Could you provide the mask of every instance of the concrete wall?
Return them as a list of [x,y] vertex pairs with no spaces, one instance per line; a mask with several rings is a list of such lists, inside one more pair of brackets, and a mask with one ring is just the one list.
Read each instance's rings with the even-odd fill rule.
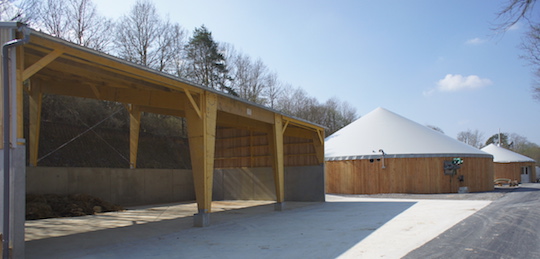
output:
[[[119,205],[127,206],[164,203],[195,200],[195,195],[191,170],[155,169],[88,168],[50,167],[28,167],[26,182],[27,193],[38,194],[45,194],[49,193],[64,194],[85,193]],[[236,169],[216,169],[214,175],[213,200],[275,200],[275,189],[272,168],[238,168]],[[322,166],[285,167],[285,201],[324,201],[324,167]]]
[[315,166],[287,167],[285,169],[285,201],[325,201],[325,180],[324,165]]
[[[215,171],[214,177],[213,200],[276,200],[275,191],[274,178],[272,168],[241,168],[239,169],[219,169]],[[285,188],[285,201],[325,201],[324,182],[324,168],[321,164],[320,166],[310,166],[286,167],[284,176]]]
[[124,206],[173,202],[195,200],[192,174],[190,170],[154,169],[131,169],[109,168],[81,168],[59,167],[27,167],[27,193],[38,194],[54,193],[59,194],[68,194],[83,193],[98,197],[107,201]]

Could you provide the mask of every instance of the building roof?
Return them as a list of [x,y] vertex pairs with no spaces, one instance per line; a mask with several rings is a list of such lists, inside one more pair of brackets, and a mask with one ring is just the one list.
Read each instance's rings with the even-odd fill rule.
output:
[[494,157],[494,162],[502,163],[521,162],[537,162],[533,159],[528,157],[512,151],[494,144],[489,144],[489,145],[481,149],[483,151],[493,155]]
[[387,157],[439,157],[444,156],[491,157],[491,155],[439,132],[410,120],[388,110],[379,107],[331,135],[325,139],[325,160],[343,160],[364,159],[372,157],[380,157],[383,151]]

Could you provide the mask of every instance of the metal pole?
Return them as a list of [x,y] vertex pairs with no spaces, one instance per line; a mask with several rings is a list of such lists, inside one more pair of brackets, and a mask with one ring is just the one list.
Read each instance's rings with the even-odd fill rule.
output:
[[[9,48],[15,47],[27,43],[29,40],[29,36],[25,31],[23,39],[15,39],[7,42],[2,46],[3,68],[3,84],[4,90],[3,107],[4,111],[3,115],[4,129],[4,136],[3,140],[4,148],[4,164],[3,168],[4,172],[3,215],[3,248],[2,259],[9,259],[10,224],[10,166],[11,168],[10,159],[11,152],[10,137],[11,134],[10,129],[10,102],[9,67],[8,69],[9,61]],[[26,26],[21,24],[23,30],[26,30]],[[21,29],[19,25],[19,29]]]

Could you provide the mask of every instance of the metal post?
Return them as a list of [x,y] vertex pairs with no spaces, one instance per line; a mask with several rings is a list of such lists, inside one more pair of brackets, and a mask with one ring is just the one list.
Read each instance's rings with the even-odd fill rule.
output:
[[11,115],[10,103],[9,66],[9,49],[26,43],[29,41],[29,36],[26,32],[26,26],[21,24],[17,24],[17,27],[25,32],[23,39],[15,39],[7,42],[2,46],[3,68],[3,86],[4,90],[3,103],[4,115],[3,113],[4,130],[3,128],[4,136],[3,140],[4,148],[3,164],[4,176],[3,209],[3,247],[2,258],[8,259],[10,255],[9,251],[10,235],[10,209],[11,201],[10,192],[11,154],[11,149],[15,147],[16,143],[11,144],[10,141],[11,132],[10,127],[10,113]]

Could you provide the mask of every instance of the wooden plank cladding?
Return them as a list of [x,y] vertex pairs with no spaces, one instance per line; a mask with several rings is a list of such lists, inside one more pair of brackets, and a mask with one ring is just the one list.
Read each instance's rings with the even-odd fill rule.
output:
[[533,182],[537,179],[537,174],[535,166],[535,162],[520,162],[504,163],[500,163],[494,162],[494,179],[498,179],[503,178],[512,180],[516,180],[520,183],[522,181],[521,176],[524,166],[528,168],[529,177],[529,181]]
[[[271,167],[273,161],[269,136],[268,132],[263,132],[251,129],[245,129],[222,127],[218,127],[216,134],[216,143],[215,168],[263,167]],[[316,165],[320,164],[317,159],[314,142],[312,135],[308,134],[308,138],[304,138],[293,136],[284,136],[284,162],[285,166],[303,166]]]
[[[384,169],[382,160],[374,159],[345,160],[335,161],[325,161],[326,193],[357,194],[398,193],[415,193],[419,194],[436,193],[457,193],[460,187],[468,187],[469,192],[489,191],[494,189],[493,182],[493,165],[492,158],[486,157],[461,157],[465,161],[454,176],[444,174],[443,164],[445,160],[452,160],[454,157],[410,157],[406,158],[384,158]],[[463,175],[463,181],[458,180]]]

